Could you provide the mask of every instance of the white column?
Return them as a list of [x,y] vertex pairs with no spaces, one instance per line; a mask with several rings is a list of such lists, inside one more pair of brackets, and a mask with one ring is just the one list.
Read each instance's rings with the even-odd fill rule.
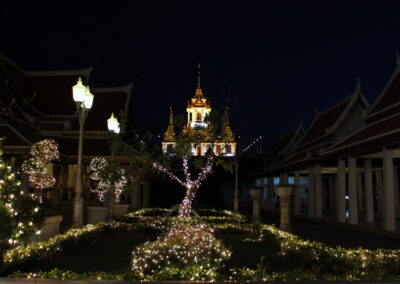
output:
[[395,214],[396,218],[399,217],[400,217],[399,194],[399,186],[398,171],[398,167],[395,163],[394,168],[394,191],[395,209]]
[[394,231],[395,227],[394,194],[394,187],[393,180],[394,182],[393,165],[393,161],[392,150],[384,148],[383,151],[383,229],[389,231]]
[[365,221],[368,223],[373,223],[374,221],[373,200],[373,189],[372,168],[372,164],[371,159],[366,159],[364,162],[364,179],[365,189],[364,187],[365,193]]
[[359,216],[363,215],[364,211],[363,204],[363,195],[362,180],[362,176],[359,172],[357,175],[357,204],[358,212]]
[[382,173],[380,170],[376,170],[375,172],[376,178],[376,185],[377,197],[378,213],[381,218],[383,215],[383,188]]
[[314,170],[311,166],[309,169],[308,184],[308,216],[313,218],[314,216],[315,218],[315,193],[314,174]]
[[335,205],[335,199],[334,182],[334,177],[332,176],[328,176],[328,180],[329,198],[329,207],[330,209],[334,209]]
[[336,196],[335,200],[336,205],[337,221],[340,222],[345,223],[346,221],[346,202],[345,198],[346,186],[346,175],[345,160],[343,159],[338,159],[338,166],[337,183],[335,184],[336,188],[335,187]]
[[315,169],[315,217],[318,218],[322,218],[323,212],[322,204],[323,198],[322,189],[323,191],[322,184],[322,179],[321,168],[321,164],[316,164]]
[[348,220],[349,224],[357,224],[358,222],[357,196],[357,181],[356,162],[356,158],[354,157],[349,157],[348,160],[348,181],[349,185],[348,190],[348,195],[349,197],[348,202],[349,218]]
[[294,178],[294,182],[296,186],[294,190],[294,214],[296,215],[300,215],[301,211],[300,201],[300,172],[296,171],[295,174]]
[[269,209],[273,209],[274,205],[274,185],[273,180],[274,182],[274,176],[268,176],[267,187],[267,208]]

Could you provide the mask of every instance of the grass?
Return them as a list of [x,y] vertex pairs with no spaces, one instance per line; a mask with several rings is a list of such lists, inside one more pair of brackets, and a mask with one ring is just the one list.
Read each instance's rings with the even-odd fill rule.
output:
[[279,254],[279,248],[270,240],[251,242],[244,241],[246,237],[240,234],[222,234],[217,236],[218,239],[222,239],[225,246],[231,249],[233,253],[230,260],[227,264],[227,269],[235,268],[248,267],[255,270],[262,261],[263,256],[264,258],[262,263],[275,272],[289,270],[295,268],[295,263],[292,262],[287,258]]
[[[134,247],[148,240],[155,240],[147,235],[139,233],[133,234],[119,234],[107,235],[103,238],[80,249],[58,258],[52,261],[44,267],[40,266],[32,267],[25,272],[49,271],[55,268],[62,270],[68,270],[77,273],[86,273],[92,271],[101,271],[109,273],[124,273],[130,271],[130,267],[131,253]],[[239,234],[218,234],[217,238],[222,240],[225,246],[231,249],[233,253],[231,258],[227,265],[227,269],[244,267],[244,266],[255,269],[261,261],[262,257],[265,257],[264,264],[267,263],[268,267],[275,271],[279,271],[292,269],[295,265],[286,258],[278,254],[279,250],[271,241],[249,242],[244,241],[246,236]]]
[[134,247],[146,241],[152,239],[147,235],[139,233],[133,234],[121,234],[105,235],[105,237],[78,250],[75,250],[68,254],[54,260],[45,267],[38,266],[30,268],[28,272],[45,271],[49,271],[54,268],[57,268],[61,270],[69,270],[78,273],[82,273],[92,271],[99,271],[119,273],[129,272],[130,267],[131,253]]

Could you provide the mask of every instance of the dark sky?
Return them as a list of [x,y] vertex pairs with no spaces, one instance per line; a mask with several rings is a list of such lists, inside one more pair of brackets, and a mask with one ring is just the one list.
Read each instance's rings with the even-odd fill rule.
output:
[[400,1],[274,1],[225,1],[188,1],[179,3],[175,1],[30,1],[0,0],[0,51],[26,70],[42,70],[75,69],[95,65],[95,84],[98,88],[129,84],[140,73],[140,78],[136,86],[136,108],[140,131],[149,130],[159,135],[166,129],[170,104],[176,113],[185,113],[186,101],[194,95],[196,84],[196,65],[201,62],[203,92],[213,106],[222,111],[227,104],[232,106],[232,127],[235,134],[244,136],[247,140],[262,135],[267,146],[275,143],[281,132],[285,133],[296,127],[301,116],[307,128],[314,118],[316,105],[323,112],[353,92],[358,76],[361,77],[363,91],[370,103],[374,102],[386,84],[395,68],[395,54],[400,48]]

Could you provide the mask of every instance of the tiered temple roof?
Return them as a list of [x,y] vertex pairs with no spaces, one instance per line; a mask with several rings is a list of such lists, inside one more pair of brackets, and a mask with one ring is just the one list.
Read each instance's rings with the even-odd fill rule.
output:
[[[92,67],[76,70],[54,71],[24,71],[0,52],[0,98],[1,106],[0,123],[1,135],[6,136],[5,147],[5,154],[13,154],[22,144],[27,152],[32,144],[44,138],[53,138],[58,142],[61,159],[76,159],[78,144],[79,128],[77,107],[72,96],[72,86],[76,84],[77,79],[80,75],[85,83],[92,82]],[[129,120],[133,121],[132,102],[132,96],[133,84],[125,86],[112,88],[91,88],[91,92],[96,96],[85,121],[85,128],[83,150],[84,160],[94,155],[110,155],[107,139],[109,134],[106,121],[112,112],[116,113],[123,112]]]

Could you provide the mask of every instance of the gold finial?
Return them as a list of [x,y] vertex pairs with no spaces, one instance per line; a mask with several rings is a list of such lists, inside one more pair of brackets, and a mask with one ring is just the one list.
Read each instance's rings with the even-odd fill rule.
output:
[[173,113],[171,105],[170,107],[170,121],[169,122],[171,126],[173,123]]
[[200,84],[200,64],[198,64],[198,85],[197,89],[201,89]]

